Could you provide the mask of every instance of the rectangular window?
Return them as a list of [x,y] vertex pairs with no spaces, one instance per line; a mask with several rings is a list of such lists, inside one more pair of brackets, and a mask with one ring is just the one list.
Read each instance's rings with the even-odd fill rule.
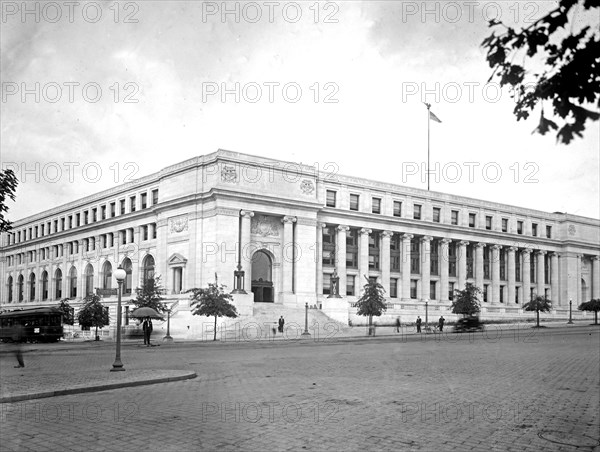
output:
[[153,191],[152,189],[152,204],[154,205],[158,204],[158,193],[159,193],[158,189],[154,189]]
[[411,255],[410,253],[411,261],[411,274],[420,274],[420,252],[419,239],[415,238],[412,238],[410,243],[411,249]]
[[476,214],[474,213],[469,213],[469,227],[474,228],[476,223]]
[[483,289],[483,302],[487,302],[488,300],[488,290],[489,286],[488,284],[484,284]]
[[435,222],[440,223],[441,219],[441,208],[437,207],[434,207],[433,210],[433,222]]
[[130,199],[130,212],[135,212],[136,210],[136,196],[131,196]]
[[508,219],[506,218],[502,218],[502,232],[508,232]]
[[452,210],[451,213],[451,224],[454,225],[458,225],[459,213],[460,212],[456,210]]
[[439,258],[438,254],[439,242],[436,240],[432,240],[430,246],[430,275],[439,275],[438,269],[439,267]]
[[417,285],[418,281],[416,280],[411,280],[410,283],[410,298],[413,299],[417,299]]
[[336,207],[336,191],[328,190],[327,189],[326,196],[326,206],[329,207]]
[[379,270],[380,267],[379,262],[380,258],[379,237],[379,231],[373,231],[369,236],[369,242],[368,246],[369,256],[369,269],[375,270]]
[[358,268],[358,229],[350,229],[346,234],[346,264],[347,268]]
[[436,288],[436,282],[434,281],[430,281],[430,298],[431,300],[435,300],[437,299]]
[[126,210],[126,203],[125,199],[121,199],[123,200],[120,200],[120,215],[124,215]]
[[402,208],[402,203],[399,201],[394,201],[393,204],[393,216],[397,217],[401,217],[402,211],[401,206]]
[[81,218],[80,213],[77,213],[75,216],[75,226],[78,227],[80,226],[80,222]]
[[350,194],[350,210],[357,211],[359,210],[359,195],[357,194]]
[[323,273],[323,294],[328,295],[331,293],[331,274],[327,273]]
[[552,227],[550,226],[546,226],[546,236],[547,238],[551,238],[552,236]]
[[473,278],[474,273],[473,256],[473,246],[474,245],[470,244],[466,246],[466,255],[467,263],[466,267],[467,271],[467,278]]
[[421,210],[422,206],[418,204],[414,204],[414,208],[413,217],[414,219],[419,220],[421,219]]
[[152,228],[152,237],[150,238],[155,239],[157,238],[157,232],[156,223],[154,223]]
[[148,240],[148,227],[149,226],[146,225],[142,226],[142,240]]
[[354,296],[355,276],[353,275],[347,275],[346,284],[346,295],[349,296]]
[[142,193],[141,196],[141,208],[143,209],[147,208],[147,195],[146,193]]
[[485,220],[486,222],[485,226],[487,231],[492,229],[492,216],[486,216]]
[[499,265],[500,275],[500,279],[505,281],[507,279],[506,276],[507,272],[506,271],[506,250],[500,248],[499,255],[500,260]]
[[381,199],[379,198],[372,198],[372,213],[379,214],[381,213]]
[[84,225],[87,224],[88,224],[89,220],[88,215],[89,217],[89,213],[86,209],[86,211],[84,211]]
[[97,208],[93,208],[92,211],[92,222],[96,222],[97,220]]
[[454,296],[454,290],[455,284],[454,282],[450,282],[449,285],[449,289],[448,298],[451,302],[453,300]]
[[517,221],[517,234],[523,234],[523,221]]
[[[61,218],[61,231],[64,231],[65,229],[65,218],[63,218],[65,217]],[[29,231],[29,236],[30,240],[32,238],[31,235],[31,228]]]
[[397,278],[393,278],[391,279],[390,280],[390,297],[392,298],[396,298],[398,297],[397,292],[398,279]]
[[516,251],[515,256],[515,281],[520,283],[521,279],[521,253],[520,251]]
[[538,233],[538,225],[536,223],[532,223],[532,236],[537,237]]
[[390,244],[390,259],[391,271],[400,271],[401,244],[401,240],[399,234],[395,234],[391,237]]
[[449,276],[454,277],[456,277],[457,271],[457,261],[456,242],[452,242],[448,244],[448,266]]
[[73,228],[73,217],[71,214],[68,218],[68,228],[71,229]]
[[106,219],[106,205],[102,205],[104,206],[101,206],[101,219],[104,220]]
[[500,303],[504,303],[504,286],[500,286],[499,289],[499,293]]
[[111,203],[110,204],[110,217],[112,218],[116,216],[116,204],[117,203],[113,202]]
[[490,279],[490,249],[487,245],[483,250],[483,262],[484,278],[486,279]]
[[335,265],[335,231],[333,227],[327,227],[323,229],[323,240],[322,261],[323,265],[327,266],[331,266]]

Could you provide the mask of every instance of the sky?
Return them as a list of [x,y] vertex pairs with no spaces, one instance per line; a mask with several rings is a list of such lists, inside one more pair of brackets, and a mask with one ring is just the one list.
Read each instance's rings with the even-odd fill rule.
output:
[[[526,26],[555,6],[555,2],[425,2],[372,1],[364,2],[186,2],[182,1],[30,2],[2,2],[0,78],[2,82],[0,161],[2,168],[14,168],[20,180],[15,203],[10,202],[8,218],[13,221],[155,172],[180,161],[222,149],[317,166],[326,171],[426,189],[425,166],[427,159],[427,111],[424,101],[442,122],[430,122],[431,190],[535,209],[600,218],[599,122],[589,123],[584,137],[567,146],[557,143],[554,135],[531,134],[539,119],[539,110],[526,121],[517,122],[512,112],[515,104],[508,91],[486,84],[491,74],[481,42],[490,32],[486,21],[495,17],[514,27]],[[569,27],[598,26],[598,19],[577,9]]]

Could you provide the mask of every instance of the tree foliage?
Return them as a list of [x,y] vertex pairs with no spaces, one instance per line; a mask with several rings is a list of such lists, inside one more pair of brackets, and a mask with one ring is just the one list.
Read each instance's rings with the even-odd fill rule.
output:
[[215,283],[209,283],[207,288],[194,288],[187,291],[191,293],[191,306],[193,315],[203,315],[209,317],[214,316],[215,321],[214,328],[214,340],[216,340],[217,328],[217,317],[223,317],[236,318],[238,314],[235,306],[230,303],[234,300],[231,294],[225,292],[225,285],[219,285],[216,280]]
[[451,306],[452,312],[456,314],[462,314],[465,316],[472,316],[480,312],[480,306],[479,297],[482,293],[481,289],[473,284],[467,283],[464,290],[455,290]]
[[78,321],[81,327],[86,328],[95,327],[96,331],[96,340],[98,340],[98,329],[109,324],[109,316],[108,311],[102,304],[98,295],[93,294],[88,296],[84,299],[85,303],[78,313]]
[[0,232],[8,232],[11,228],[11,222],[5,218],[5,214],[8,210],[8,206],[6,204],[7,197],[14,201],[15,199],[15,193],[18,181],[14,173],[10,168],[3,171],[0,169]]
[[594,312],[595,316],[595,319],[594,324],[598,324],[598,313],[600,310],[600,299],[593,299],[589,301],[582,303],[579,305],[578,310],[585,311]]
[[71,307],[69,303],[69,299],[65,298],[59,302],[57,308],[62,311],[63,317],[63,323],[67,325],[74,325],[74,308]]
[[372,281],[365,277],[368,283],[364,285],[362,296],[358,299],[356,304],[357,308],[357,315],[369,317],[369,334],[371,334],[372,328],[372,316],[381,316],[383,312],[385,312],[387,308],[384,295],[385,290],[381,284],[374,280]]
[[[481,44],[487,51],[486,59],[493,72],[488,82],[497,77],[501,86],[508,85],[513,88],[516,101],[514,112],[517,120],[527,119],[536,107],[540,105],[540,121],[533,133],[544,135],[551,130],[557,130],[557,140],[568,145],[576,136],[581,137],[588,120],[597,121],[600,115],[596,110],[600,104],[600,33],[597,26],[585,26],[578,30],[573,29],[581,15],[589,10],[590,16],[600,8],[597,0],[561,0],[557,7],[530,25],[518,31],[496,20],[490,20],[489,28],[503,28],[501,33],[492,32]],[[550,110],[560,119],[546,117],[544,108],[551,104]],[[540,71],[533,72],[525,67],[538,65],[541,61]]]
[[144,281],[141,288],[139,287],[135,289],[136,295],[136,299],[132,300],[132,302],[136,308],[144,307],[148,307],[153,309],[159,313],[162,314],[166,313],[167,309],[166,304],[162,302],[163,299],[162,294],[164,291],[161,285],[160,276],[154,276],[153,278],[149,278]]
[[538,327],[540,326],[539,321],[539,312],[546,312],[550,311],[551,307],[551,300],[544,296],[538,295],[533,297],[531,301],[527,303],[522,308],[527,311],[536,311],[537,321],[536,326]]

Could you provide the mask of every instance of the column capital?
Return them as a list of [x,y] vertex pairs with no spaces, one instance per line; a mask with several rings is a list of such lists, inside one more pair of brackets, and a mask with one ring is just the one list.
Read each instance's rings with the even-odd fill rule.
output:
[[442,240],[441,238],[441,243],[444,244],[448,244],[452,242],[452,239],[447,238],[443,238]]
[[530,254],[533,250],[529,248],[525,248],[521,250],[521,253],[526,254]]
[[251,218],[255,215],[253,211],[241,210],[239,215],[245,218]]
[[537,250],[535,251],[536,255],[544,255],[548,252],[545,250]]
[[549,252],[550,257],[554,258],[558,258],[560,257],[560,253],[556,252]]
[[507,248],[509,253],[514,253],[516,252],[518,248],[514,246],[510,246],[508,247]]
[[364,235],[368,235],[373,232],[372,231],[372,230],[367,228],[361,228],[360,230],[360,234]]
[[318,229],[319,227],[321,228],[325,228],[327,227],[327,223],[319,222],[317,224]]
[[462,240],[457,243],[461,246],[465,246],[470,245],[468,244],[471,242]]
[[425,236],[421,237],[420,241],[423,242],[429,242],[434,239],[433,238],[432,236]]
[[[592,256],[589,258],[593,261],[597,261],[600,260],[600,256],[596,255]],[[555,254],[557,253],[553,253],[551,254]]]
[[391,238],[391,237],[394,233],[393,231],[385,230],[383,232],[382,230],[381,236],[384,238]]
[[402,235],[402,237],[404,241],[408,241],[413,240],[411,239],[415,236],[412,234],[408,234],[406,233]]
[[497,244],[494,244],[491,246],[492,250],[498,250],[498,251],[502,249],[502,246]]
[[478,243],[474,243],[474,247],[477,248],[482,248],[486,246],[486,243],[482,242],[476,242]]
[[343,225],[338,225],[336,229],[341,232],[345,233],[350,230],[349,226]]
[[292,216],[284,216],[281,221],[282,223],[287,224],[291,224],[295,222],[296,222],[296,217]]

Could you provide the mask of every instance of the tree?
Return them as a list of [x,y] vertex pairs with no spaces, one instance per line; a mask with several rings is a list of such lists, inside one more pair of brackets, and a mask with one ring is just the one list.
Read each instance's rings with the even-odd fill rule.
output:
[[454,297],[451,304],[452,312],[456,314],[463,314],[465,317],[472,316],[480,312],[479,296],[483,293],[480,288],[470,283],[467,283],[464,290],[454,290]]
[[[497,77],[501,86],[510,85],[516,98],[515,114],[517,121],[528,118],[536,106],[540,104],[540,121],[533,133],[544,135],[551,129],[558,130],[556,140],[568,145],[575,136],[581,137],[588,120],[598,121],[600,114],[591,110],[600,105],[600,34],[596,25],[574,30],[575,25],[588,10],[591,17],[597,17],[598,2],[593,0],[561,0],[556,8],[530,25],[518,31],[494,19],[489,22],[489,28],[504,27],[503,32],[497,35],[493,31],[481,44],[487,51],[486,59],[493,72],[488,82]],[[551,111],[561,119],[556,122],[547,118],[544,113],[544,105],[552,103]],[[542,63],[541,72],[532,73],[525,68],[528,57],[527,66]],[[569,25],[569,12],[573,14]],[[522,65],[513,63],[522,61]]]
[[579,305],[578,310],[585,311],[589,311],[594,312],[595,318],[594,325],[598,325],[598,313],[600,310],[600,299],[592,299],[592,300],[582,303]]
[[8,211],[8,208],[5,203],[7,197],[14,201],[15,199],[15,193],[18,181],[14,173],[10,168],[3,171],[0,169],[0,232],[8,232],[11,228],[11,222],[5,219],[4,213]]
[[385,290],[382,285],[375,280],[370,280],[365,276],[367,283],[363,286],[364,292],[356,304],[357,308],[357,315],[369,317],[369,335],[373,334],[372,320],[373,316],[381,316],[383,312],[387,309],[384,296]]
[[98,331],[98,327],[101,328],[109,324],[109,316],[108,311],[102,304],[98,295],[93,294],[88,296],[84,299],[85,304],[78,313],[78,321],[81,327],[85,328],[94,327],[96,328],[95,336],[96,336],[95,340],[99,341]]
[[162,314],[167,312],[167,305],[160,300],[165,299],[162,297],[163,289],[160,280],[160,276],[154,276],[153,278],[149,278],[144,281],[141,288],[136,288],[136,299],[132,301],[136,308],[145,307],[149,307]]
[[69,300],[67,297],[59,302],[58,309],[62,311],[63,317],[63,323],[67,325],[73,325],[74,323],[74,308],[72,308],[68,302]]
[[191,299],[193,300],[191,304],[192,308],[192,315],[214,316],[215,320],[214,327],[214,341],[216,341],[217,329],[217,318],[223,316],[235,319],[238,315],[236,308],[230,303],[234,298],[224,291],[225,285],[219,285],[215,274],[215,283],[209,283],[207,288],[194,288],[187,291],[192,292]]
[[550,311],[551,307],[551,300],[550,300],[544,296],[537,295],[529,302],[522,307],[527,311],[535,311],[537,316],[537,322],[536,327],[540,328],[539,319],[539,312],[546,312]]

